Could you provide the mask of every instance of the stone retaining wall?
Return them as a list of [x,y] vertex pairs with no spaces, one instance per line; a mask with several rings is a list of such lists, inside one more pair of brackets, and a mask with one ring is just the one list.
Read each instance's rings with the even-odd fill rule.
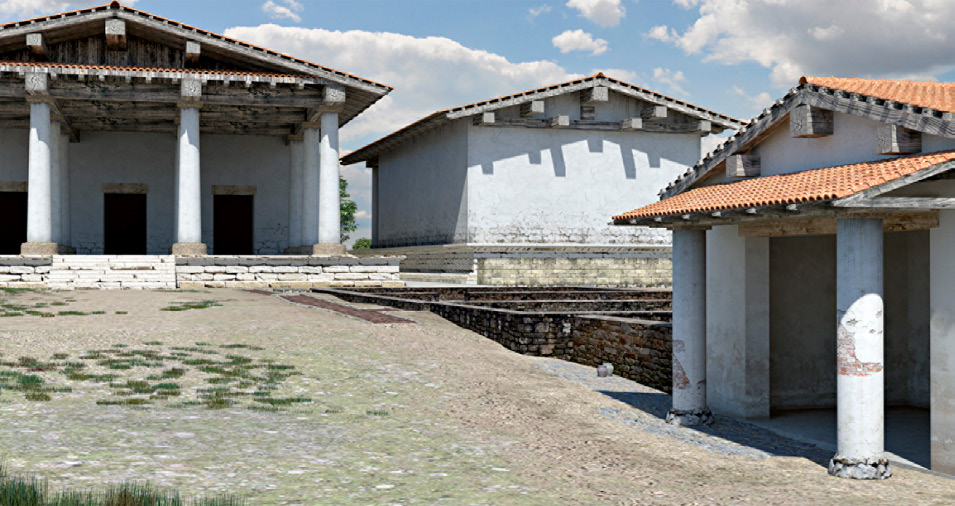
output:
[[[480,334],[501,344],[510,350],[533,356],[548,356],[593,366],[606,362],[613,363],[616,374],[667,392],[671,392],[672,326],[669,322],[618,316],[581,315],[564,312],[520,311],[482,306],[461,302],[443,302],[435,300],[417,300],[411,297],[421,294],[437,299],[436,293],[395,290],[394,297],[380,293],[317,288],[315,291],[331,294],[350,302],[386,305],[406,310],[428,310],[462,327]],[[647,292],[651,299],[670,294],[668,291]],[[490,293],[505,294],[502,290]]]
[[237,256],[178,257],[167,255],[128,256],[86,255],[35,256],[0,256],[0,288],[46,288],[63,290],[80,289],[164,289],[187,288],[272,288],[276,289],[309,288],[322,286],[347,287],[401,287],[405,284],[397,278],[400,258],[394,257],[325,257],[279,256],[273,257]]
[[640,258],[619,256],[531,258],[510,257],[504,255],[494,258],[477,258],[477,285],[530,285],[534,286],[557,285],[634,286],[668,286],[672,284],[672,262],[670,257],[662,255],[658,257],[651,256]]

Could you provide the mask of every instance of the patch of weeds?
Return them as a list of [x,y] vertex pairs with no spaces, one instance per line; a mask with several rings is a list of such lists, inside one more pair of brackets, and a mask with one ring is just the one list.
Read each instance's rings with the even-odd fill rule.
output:
[[162,311],[184,311],[194,309],[203,309],[211,307],[222,306],[217,300],[204,300],[203,301],[193,302],[175,302],[171,305],[160,309]]
[[49,304],[52,306],[65,306],[68,304],[65,302],[59,301],[55,301]]
[[207,378],[206,381],[211,384],[221,384],[230,383],[236,381],[234,378],[227,377],[223,377],[215,377]]
[[277,398],[273,398],[269,397],[261,398],[262,397],[253,399],[256,402],[267,404],[274,406],[285,405],[289,405],[297,403],[307,403],[312,402],[312,399],[307,397],[299,397]]
[[43,379],[38,376],[30,374],[32,375],[22,375],[17,378],[17,381],[21,389],[35,389],[44,383]]
[[344,411],[340,408],[334,407],[329,407],[324,410],[325,415],[326,414],[339,414],[343,412]]
[[156,346],[163,345],[163,343],[159,341],[147,341],[142,344],[153,346]]
[[106,314],[106,312],[104,311],[93,311],[89,314],[98,315]]
[[56,353],[52,355],[52,358],[56,360],[63,360],[69,358],[69,355],[65,353]]
[[196,342],[195,345],[200,346],[211,346],[212,344],[213,343],[205,342]]
[[33,316],[46,317],[55,317],[55,314],[46,312],[31,310],[27,310],[26,309],[25,314]]
[[51,400],[51,397],[47,394],[43,392],[29,392],[24,395],[26,400],[31,401],[39,401],[43,402]]
[[253,405],[249,405],[251,406],[247,406],[247,409],[256,411],[269,412],[273,413],[283,411],[285,411],[285,409],[275,406],[271,405],[267,406]]
[[115,311],[115,314],[120,315],[125,315],[129,313],[126,311]]
[[63,316],[71,316],[73,315],[78,316],[87,315],[90,313],[87,313],[79,311],[59,311],[56,315]]
[[129,346],[125,344],[124,344],[113,344],[112,347],[117,348],[125,348]]
[[373,416],[388,416],[390,412],[383,410],[366,410],[366,415]]
[[243,348],[255,351],[260,351],[265,349],[257,346],[248,345],[244,344],[227,344],[225,345],[221,345],[220,348],[231,349],[238,349]]
[[164,383],[159,383],[154,387],[158,390],[162,390],[166,391],[171,390],[178,390],[181,388],[179,384],[172,382],[162,382]]

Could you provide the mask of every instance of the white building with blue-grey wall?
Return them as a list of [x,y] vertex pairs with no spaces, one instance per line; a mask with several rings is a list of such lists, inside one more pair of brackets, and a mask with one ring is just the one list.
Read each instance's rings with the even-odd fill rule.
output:
[[634,201],[653,202],[656,190],[698,160],[702,137],[744,125],[741,121],[600,74],[580,79],[437,112],[343,157],[343,164],[364,162],[373,169],[372,252],[406,255],[401,272],[419,279],[453,279],[490,284],[611,284],[656,285],[670,283],[670,236],[666,231],[612,227],[606,213]]

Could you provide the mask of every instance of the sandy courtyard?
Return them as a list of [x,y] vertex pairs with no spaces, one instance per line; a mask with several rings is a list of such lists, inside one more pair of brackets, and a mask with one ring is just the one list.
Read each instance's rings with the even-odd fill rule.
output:
[[[842,503],[955,504],[955,480],[901,468],[885,482],[860,482],[828,477],[821,461],[828,456],[814,448],[770,440],[748,445],[747,428],[732,421],[715,435],[684,428],[660,428],[657,413],[634,406],[666,406],[667,396],[616,377],[596,384],[590,369],[549,359],[524,357],[428,313],[386,312],[415,322],[374,324],[320,309],[296,305],[274,296],[227,290],[165,292],[0,292],[0,404],[0,458],[12,472],[35,472],[56,487],[83,487],[105,482],[137,479],[180,488],[184,495],[230,492],[249,498],[252,504],[629,504]],[[28,400],[22,386],[27,375],[37,376],[51,400]]]

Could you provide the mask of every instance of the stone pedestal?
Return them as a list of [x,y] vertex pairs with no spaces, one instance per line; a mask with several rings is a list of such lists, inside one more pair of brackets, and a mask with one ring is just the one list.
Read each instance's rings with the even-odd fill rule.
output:
[[177,256],[203,256],[207,255],[207,248],[206,244],[199,242],[180,242],[172,245],[171,250],[171,254]]
[[289,247],[284,249],[283,253],[287,255],[312,255],[313,245],[300,245],[302,246]]
[[21,245],[21,255],[40,255],[45,256],[71,254],[75,253],[75,249],[52,242],[26,242]]
[[346,249],[344,244],[336,243],[318,243],[311,246],[311,256],[346,256]]

